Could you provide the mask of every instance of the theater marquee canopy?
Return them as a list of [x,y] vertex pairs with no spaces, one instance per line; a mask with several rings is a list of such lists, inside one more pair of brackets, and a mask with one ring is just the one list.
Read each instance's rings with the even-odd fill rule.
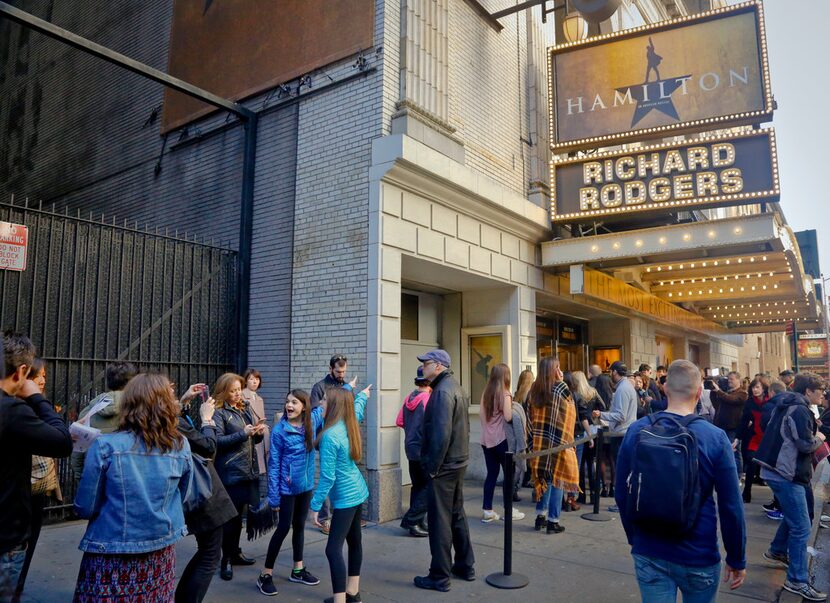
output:
[[608,152],[587,157],[569,158],[551,163],[552,196],[550,217],[554,221],[579,222],[605,216],[625,216],[633,212],[664,211],[775,201],[780,195],[774,133],[771,129],[724,137],[711,137],[669,144],[648,146],[632,150]]
[[767,121],[772,117],[773,108],[761,3],[745,2],[735,6],[594,37],[553,47],[549,53],[550,126],[555,152],[584,148],[593,148],[699,130]]

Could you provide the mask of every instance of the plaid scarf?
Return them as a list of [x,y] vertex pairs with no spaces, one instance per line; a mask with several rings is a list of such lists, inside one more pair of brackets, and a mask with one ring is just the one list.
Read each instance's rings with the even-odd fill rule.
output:
[[[554,385],[552,392],[552,404],[540,408],[534,404],[530,404],[530,422],[532,437],[532,451],[538,451],[573,442],[576,417],[576,408],[569,390],[562,381]],[[548,483],[567,492],[579,492],[578,480],[578,467],[574,448],[570,448],[558,453],[530,459],[530,468],[538,501],[547,489]]]

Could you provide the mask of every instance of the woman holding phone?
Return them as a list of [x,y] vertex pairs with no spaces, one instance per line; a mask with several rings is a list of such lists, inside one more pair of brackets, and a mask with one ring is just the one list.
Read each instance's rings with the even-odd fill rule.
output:
[[262,441],[265,428],[265,419],[256,420],[242,396],[244,381],[242,377],[233,373],[225,373],[215,382],[213,395],[216,411],[213,418],[216,425],[217,449],[215,468],[238,514],[224,525],[220,577],[224,580],[231,580],[233,576],[232,565],[254,565],[255,560],[244,555],[239,545],[242,528],[242,515],[248,505],[256,505],[259,498],[259,466],[253,446]]

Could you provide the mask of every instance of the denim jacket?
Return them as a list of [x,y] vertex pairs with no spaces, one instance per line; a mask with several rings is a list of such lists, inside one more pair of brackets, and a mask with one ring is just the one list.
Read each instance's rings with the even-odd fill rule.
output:
[[80,517],[90,519],[79,547],[82,551],[101,554],[132,554],[152,552],[173,544],[187,534],[182,504],[191,482],[191,466],[190,445],[183,438],[182,449],[163,453],[156,449],[147,450],[144,443],[131,432],[116,432],[99,436],[88,451],[80,484],[74,503],[76,512]]

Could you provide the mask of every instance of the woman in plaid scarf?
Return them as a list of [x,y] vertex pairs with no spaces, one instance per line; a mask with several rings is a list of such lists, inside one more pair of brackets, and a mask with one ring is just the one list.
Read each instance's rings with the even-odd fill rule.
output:
[[[540,363],[539,373],[531,389],[529,396],[530,424],[532,436],[532,451],[535,452],[574,442],[574,428],[577,411],[569,390],[563,381],[558,358],[554,356],[543,359]],[[566,529],[559,524],[564,492],[578,492],[578,466],[574,448],[569,448],[561,452],[533,458],[529,463],[537,499],[535,530],[540,531],[544,526],[547,533],[561,533]]]

